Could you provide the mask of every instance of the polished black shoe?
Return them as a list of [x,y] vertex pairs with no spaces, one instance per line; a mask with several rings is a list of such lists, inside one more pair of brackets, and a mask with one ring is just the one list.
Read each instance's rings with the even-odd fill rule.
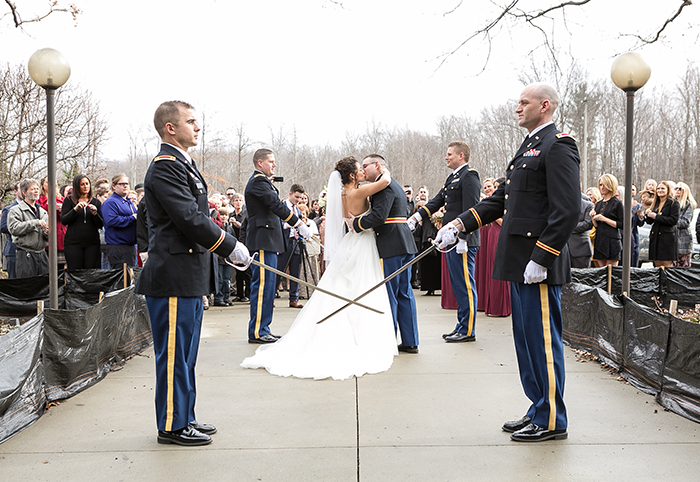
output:
[[465,334],[459,333],[455,333],[455,334],[445,337],[445,341],[449,343],[472,342],[477,341],[475,335],[469,336]]
[[197,446],[206,445],[212,442],[212,439],[206,434],[202,433],[188,425],[187,427],[174,431],[158,431],[157,440],[159,444],[175,444],[185,446]]
[[522,429],[531,423],[531,419],[527,416],[525,416],[520,419],[513,421],[508,421],[503,424],[502,429],[503,431],[512,433]]
[[225,301],[219,301],[215,300],[213,304],[214,306],[218,306],[225,307],[230,306],[230,303],[229,303]]
[[249,298],[245,297],[239,297],[237,300],[240,302],[248,302],[250,301]]
[[274,337],[276,339],[280,339],[283,337],[272,333],[269,333],[269,336]]
[[417,354],[419,351],[417,346],[410,346],[401,344],[399,345],[398,346],[398,351],[401,352],[413,354]]
[[541,427],[533,423],[530,423],[525,427],[511,434],[511,440],[521,442],[540,442],[548,440],[562,440],[567,439],[568,434],[566,429],[558,430],[549,430],[543,427]]
[[447,333],[442,335],[442,338],[445,339],[448,337],[453,335],[457,333],[457,331],[456,329],[449,333]]
[[190,427],[204,434],[209,435],[215,434],[217,431],[216,427],[210,424],[201,424],[196,421],[192,421],[194,422],[190,422],[189,427]]
[[277,299],[281,298],[280,294],[278,293],[280,292],[276,292],[274,298]]
[[276,342],[279,339],[269,334],[267,334],[255,339],[250,339],[249,338],[248,343],[255,344],[265,344],[272,343]]
[[209,306],[208,305],[204,305],[203,308],[203,310],[208,310],[209,308]]

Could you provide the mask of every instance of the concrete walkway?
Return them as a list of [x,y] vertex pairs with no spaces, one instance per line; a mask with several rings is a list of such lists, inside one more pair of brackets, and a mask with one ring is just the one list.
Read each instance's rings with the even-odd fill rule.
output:
[[[52,408],[32,426],[0,445],[0,479],[4,481],[160,481],[164,480],[263,481],[502,481],[698,480],[697,460],[700,455],[700,425],[660,408],[651,396],[639,392],[593,362],[581,362],[567,347],[567,403],[570,422],[568,440],[533,444],[514,443],[500,428],[503,421],[521,417],[529,404],[519,384],[509,318],[477,317],[477,343],[445,344],[440,335],[454,326],[455,312],[440,309],[440,297],[425,297],[416,291],[421,342],[419,355],[399,355],[388,372],[345,381],[288,379],[273,376],[262,370],[244,370],[238,364],[257,347],[247,343],[248,304],[206,311],[198,369],[198,420],[218,426],[212,445],[193,448],[157,444],[154,417],[154,364],[150,348],[90,389]],[[275,312],[274,333],[284,334],[298,311],[288,308],[284,294]]]

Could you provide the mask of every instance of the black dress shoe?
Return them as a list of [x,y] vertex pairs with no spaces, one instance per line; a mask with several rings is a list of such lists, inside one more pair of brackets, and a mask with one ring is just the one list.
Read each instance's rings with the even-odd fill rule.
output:
[[503,431],[512,433],[522,429],[531,423],[531,419],[527,416],[525,416],[520,419],[513,421],[508,421],[503,424],[502,429]]
[[399,345],[398,346],[398,351],[401,352],[413,354],[417,354],[419,351],[417,346],[410,346],[401,344]]
[[239,297],[238,300],[240,302],[248,302],[250,301],[249,298],[245,297]]
[[208,310],[209,308],[209,306],[208,305],[204,305],[203,308],[203,310]]
[[562,440],[567,439],[568,434],[566,429],[558,430],[549,430],[543,427],[541,427],[533,423],[530,423],[525,427],[511,434],[511,440],[522,442],[540,442],[548,440]]
[[283,337],[272,333],[269,333],[269,336],[274,337],[276,339],[280,339]]
[[204,434],[209,435],[215,434],[217,431],[216,427],[210,424],[201,424],[196,421],[192,421],[194,422],[190,422],[189,427],[190,427]]
[[457,333],[457,331],[456,329],[449,333],[447,333],[442,335],[443,340],[444,339]]
[[229,306],[229,303],[224,301],[219,301],[215,300],[213,304],[214,306],[218,306],[225,307]]
[[197,446],[206,445],[212,442],[212,439],[206,434],[202,433],[188,425],[181,429],[174,431],[158,431],[157,441],[161,444],[175,444],[185,446]]
[[256,339],[250,339],[249,338],[248,343],[255,344],[264,344],[273,343],[277,341],[277,338],[269,334],[260,337]]
[[445,341],[449,343],[472,342],[476,341],[476,337],[474,335],[470,336],[458,332],[454,334],[446,337],[445,336]]

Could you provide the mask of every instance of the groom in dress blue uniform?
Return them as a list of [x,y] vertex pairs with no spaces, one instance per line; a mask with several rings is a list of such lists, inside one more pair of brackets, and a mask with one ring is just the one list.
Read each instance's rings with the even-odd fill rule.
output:
[[[405,192],[393,178],[389,186],[373,195],[370,200],[372,211],[368,214],[353,219],[353,230],[358,232],[373,228],[380,258],[385,276],[389,275],[411,261],[417,251],[413,237],[406,224],[407,202]],[[408,353],[418,353],[418,336],[416,306],[411,284],[411,268],[409,268],[386,284],[395,325],[401,334],[401,343],[397,350]],[[364,159],[362,166],[368,181],[373,182],[380,178],[386,165],[384,158],[377,154],[371,154]]]
[[[470,149],[466,142],[457,141],[449,144],[446,157],[447,167],[454,171],[447,179],[444,186],[436,196],[418,210],[406,223],[413,232],[418,222],[422,220],[429,222],[431,216],[444,205],[445,209],[443,224],[449,223],[459,215],[479,202],[481,186],[478,171],[469,167]],[[464,342],[476,341],[475,329],[478,299],[474,274],[475,257],[480,245],[480,231],[470,233],[460,233],[457,248],[446,253],[446,259],[452,288],[459,307],[457,315],[458,321],[453,331],[442,336],[447,343]]]
[[[296,229],[300,236],[307,239],[311,236],[310,230],[287,206],[279,197],[279,192],[270,179],[274,175],[276,164],[273,152],[268,149],[259,149],[254,153],[253,160],[255,171],[249,180],[245,189],[245,196],[248,215],[246,235],[246,243],[251,253],[258,252],[258,262],[277,269],[278,253],[285,251],[286,247],[280,219]],[[248,336],[249,343],[274,343],[279,337],[271,333],[269,326],[272,320],[276,279],[276,275],[255,265],[251,265],[250,316]]]
[[436,240],[440,248],[455,243],[457,231],[471,232],[501,217],[503,222],[498,242],[493,274],[493,278],[511,282],[511,298],[513,333],[522,386],[531,404],[525,416],[518,420],[506,422],[502,427],[514,441],[534,442],[567,438],[567,416],[563,398],[565,371],[562,334],[561,289],[563,284],[571,281],[569,253],[567,243],[578,220],[580,208],[579,167],[580,161],[576,144],[572,137],[557,130],[551,119],[560,100],[555,88],[539,82],[526,87],[521,94],[516,111],[520,126],[526,128],[529,134],[507,167],[505,180],[491,197],[485,199],[439,231]]
[[196,394],[195,377],[195,365],[198,352],[203,311],[203,296],[213,291],[215,274],[211,252],[244,264],[251,258],[245,246],[216,225],[209,216],[206,183],[187,151],[189,147],[197,146],[198,128],[192,105],[179,101],[161,103],[154,116],[154,125],[162,141],[160,153],[149,166],[144,182],[145,198],[148,214],[149,256],[136,285],[136,292],[145,295],[152,329],[156,370],[156,390],[155,399],[158,434],[158,443],[194,446],[211,443],[210,435],[217,431],[213,425],[197,423],[194,412]]

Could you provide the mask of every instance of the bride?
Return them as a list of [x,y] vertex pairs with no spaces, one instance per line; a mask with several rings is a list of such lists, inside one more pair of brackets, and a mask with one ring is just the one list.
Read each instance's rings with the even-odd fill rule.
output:
[[[386,288],[379,288],[362,299],[362,303],[380,310],[383,315],[352,305],[320,324],[316,323],[344,305],[343,300],[315,291],[285,335],[273,344],[259,346],[254,355],[243,360],[241,366],[245,368],[265,368],[269,373],[280,376],[321,379],[330,378],[340,380],[388,370],[398,352],[393,320]],[[328,266],[318,286],[353,300],[383,280],[383,276],[373,230],[345,234],[345,219],[356,213],[369,212],[369,196],[387,187],[390,182],[390,175],[386,170],[381,179],[374,183],[358,185],[366,179],[358,161],[350,156],[338,161],[328,183],[324,258]]]

